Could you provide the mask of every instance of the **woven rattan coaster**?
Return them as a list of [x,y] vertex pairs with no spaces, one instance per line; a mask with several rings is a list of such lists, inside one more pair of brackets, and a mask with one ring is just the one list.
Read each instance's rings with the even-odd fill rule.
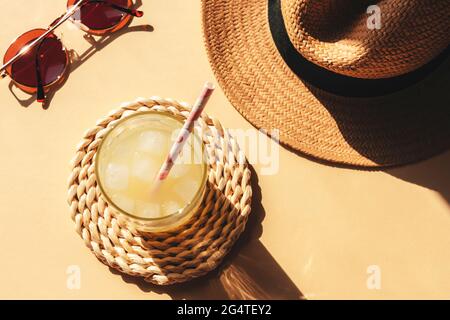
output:
[[244,229],[249,215],[252,193],[250,182],[250,171],[244,155],[234,138],[230,136],[217,120],[203,115],[196,125],[196,129],[203,138],[207,151],[209,166],[207,189],[204,201],[197,212],[188,223],[174,231],[155,234],[144,234],[121,226],[103,198],[96,181],[94,163],[97,148],[105,135],[117,121],[134,113],[151,110],[166,111],[186,118],[190,109],[188,104],[157,97],[147,99],[139,99],[135,102],[125,104],[113,111],[106,117],[97,122],[96,126],[86,132],[78,148],[72,163],[72,172],[69,179],[68,201],[72,218],[76,225],[76,230],[93,253],[104,263],[126,274],[143,277],[146,281],[161,285],[184,282],[203,275],[217,267]]

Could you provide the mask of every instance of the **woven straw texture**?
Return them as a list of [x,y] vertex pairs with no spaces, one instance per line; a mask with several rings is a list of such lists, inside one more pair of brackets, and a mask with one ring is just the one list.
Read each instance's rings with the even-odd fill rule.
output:
[[68,200],[71,216],[76,225],[76,230],[98,259],[111,267],[129,275],[143,277],[146,281],[160,285],[165,285],[183,282],[203,275],[217,267],[244,229],[251,209],[250,205],[252,194],[250,182],[250,172],[244,155],[240,150],[235,139],[228,134],[217,120],[203,114],[195,129],[203,139],[207,152],[209,166],[207,188],[204,200],[196,214],[184,225],[175,230],[162,233],[146,234],[121,226],[103,198],[96,181],[94,166],[96,151],[104,136],[114,125],[119,120],[136,112],[152,110],[170,112],[175,115],[181,115],[186,118],[190,109],[188,104],[155,97],[148,99],[139,99],[135,102],[125,104],[119,109],[113,111],[106,117],[97,122],[96,126],[86,132],[78,148],[72,164],[73,168],[69,180]]
[[449,60],[445,61],[441,67],[419,83],[394,94],[372,98],[348,98],[331,94],[310,85],[293,73],[281,57],[273,41],[268,19],[268,0],[218,0],[212,1],[202,0],[203,24],[207,52],[214,72],[222,88],[235,108],[257,128],[263,128],[268,132],[272,129],[280,129],[280,141],[285,145],[304,154],[329,162],[361,167],[383,167],[405,164],[424,159],[450,148],[450,97]]
[[[283,0],[281,6],[287,31],[294,47],[307,59],[329,70],[346,75],[361,78],[384,78],[396,76],[413,71],[434,58],[446,48],[450,41],[450,0],[383,0],[375,2],[371,0],[354,1],[340,0]],[[381,28],[377,30],[367,28],[368,18],[367,10],[374,2],[379,9]]]

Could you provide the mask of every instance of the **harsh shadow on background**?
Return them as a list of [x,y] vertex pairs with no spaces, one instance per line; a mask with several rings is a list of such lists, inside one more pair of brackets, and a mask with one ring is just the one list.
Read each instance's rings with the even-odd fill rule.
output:
[[402,180],[434,191],[440,194],[450,207],[450,150],[448,150],[424,160],[418,161],[414,163],[405,165],[386,168],[357,168],[347,165],[334,163],[309,156],[291,148],[285,146],[284,148],[296,155],[317,163],[328,166],[333,167],[337,170],[342,169],[349,169],[364,172],[384,172],[392,176]]
[[270,299],[304,299],[303,294],[296,286],[275,260],[259,239],[262,233],[262,222],[266,213],[261,203],[262,198],[257,176],[254,170],[250,165],[252,173],[252,187],[253,191],[252,204],[252,210],[244,232],[217,269],[204,276],[185,283],[166,286],[159,286],[148,283],[140,278],[122,274],[110,268],[111,272],[121,276],[125,282],[136,284],[143,292],[155,292],[161,294],[167,294],[175,300],[186,299],[226,300],[231,299],[241,300]]
[[412,183],[437,192],[443,197],[450,206],[450,151],[447,152],[424,161],[414,164],[401,167],[383,170],[387,173],[402,180]]

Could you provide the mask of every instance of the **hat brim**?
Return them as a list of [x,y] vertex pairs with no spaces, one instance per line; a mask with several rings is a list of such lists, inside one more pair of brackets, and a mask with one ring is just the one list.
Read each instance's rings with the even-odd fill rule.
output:
[[219,83],[233,106],[254,126],[269,132],[273,129],[278,129],[281,143],[300,152],[321,160],[347,165],[365,167],[382,167],[399,165],[418,161],[447,150],[450,146],[450,98],[449,59],[445,60],[439,67],[420,82],[398,92],[383,96],[367,98],[350,98],[328,93],[307,83],[291,71],[282,58],[276,47],[270,30],[268,14],[268,0],[202,0],[203,26],[206,46],[210,62]]

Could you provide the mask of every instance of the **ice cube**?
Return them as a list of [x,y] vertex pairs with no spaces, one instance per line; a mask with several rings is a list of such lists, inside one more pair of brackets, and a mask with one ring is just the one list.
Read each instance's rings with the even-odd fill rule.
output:
[[192,201],[199,188],[199,182],[194,180],[191,180],[185,179],[175,184],[174,189],[175,193],[184,201],[188,203]]
[[135,202],[133,199],[123,195],[113,195],[112,198],[113,203],[120,209],[126,212],[126,213],[133,214],[135,210]]
[[162,204],[163,214],[166,215],[170,215],[175,213],[181,209],[183,208],[183,206],[175,201],[167,201]]
[[129,143],[122,143],[118,145],[112,150],[112,158],[117,162],[126,163],[127,161],[130,157],[135,151],[135,146]]
[[154,131],[147,131],[142,133],[139,138],[138,145],[138,150],[140,151],[149,152],[153,154],[160,154],[162,149],[167,151],[168,142],[168,138],[165,134],[160,131],[152,130]]
[[109,189],[116,190],[122,190],[127,188],[129,183],[129,168],[125,165],[117,164],[113,163],[109,163],[106,169],[105,176],[105,187]]
[[136,154],[133,160],[131,172],[132,176],[146,182],[150,182],[153,181],[160,168],[160,165],[146,155],[144,154]]
[[160,218],[161,216],[161,212],[159,204],[146,202],[138,202],[136,208],[136,215],[143,218]]

